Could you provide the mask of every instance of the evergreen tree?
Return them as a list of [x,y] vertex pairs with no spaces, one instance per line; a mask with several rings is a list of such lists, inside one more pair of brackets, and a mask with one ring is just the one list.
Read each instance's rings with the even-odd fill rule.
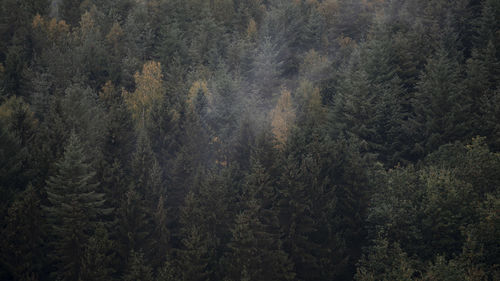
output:
[[26,149],[22,147],[18,138],[16,138],[0,121],[0,185],[2,188],[3,195],[0,199],[3,205],[0,209],[0,213],[5,217],[7,212],[7,207],[19,190],[19,186],[25,181],[25,177],[23,175],[25,172],[24,168],[27,157],[27,153]]
[[174,281],[181,280],[178,273],[176,268],[171,261],[167,260],[159,270],[157,276],[156,281]]
[[[45,261],[43,254],[43,242],[42,238],[43,234],[43,220],[39,194],[30,183],[27,188],[14,203],[10,206],[6,220],[6,224],[1,233],[2,240],[1,263],[0,275],[7,280],[28,280],[42,276],[42,267]],[[3,270],[7,270],[9,277],[4,275]]]
[[250,280],[293,280],[295,275],[293,271],[293,265],[284,251],[280,240],[281,234],[279,222],[278,213],[273,203],[276,199],[276,192],[271,184],[271,180],[261,164],[254,160],[250,172],[246,178],[241,197],[242,211],[236,217],[234,228],[232,230],[232,239],[229,245],[233,253],[230,256],[232,273],[235,280],[242,280],[246,278]]
[[[118,211],[118,219],[117,223],[118,227],[117,236],[117,251],[120,258],[120,262],[119,269],[127,268],[132,261],[130,259],[135,257],[131,254],[132,252],[137,253],[149,248],[148,241],[151,229],[151,218],[148,214],[142,198],[136,189],[135,185],[131,183],[125,195],[122,199],[121,205]],[[142,254],[142,260],[144,257]]]
[[428,60],[425,71],[420,80],[418,87],[418,91],[415,102],[414,100],[416,129],[421,136],[415,146],[415,153],[422,155],[437,149],[440,145],[462,139],[467,136],[470,129],[470,114],[469,101],[459,86],[461,77],[460,68],[455,58],[449,56],[445,49],[440,48],[436,55]]
[[189,192],[185,200],[185,205],[182,210],[181,221],[182,225],[181,232],[182,236],[181,240],[182,246],[179,255],[182,280],[207,280],[211,272],[209,265],[212,261],[214,257],[215,240],[214,233],[209,231],[207,221],[204,217],[202,210],[199,205],[200,203],[193,192]]
[[138,280],[145,281],[154,281],[151,267],[145,264],[144,258],[142,253],[140,252],[131,251],[130,255],[129,260],[127,271],[123,278],[124,281],[134,281]]
[[46,217],[51,229],[50,233],[53,238],[53,251],[51,255],[56,269],[53,276],[64,280],[74,280],[80,278],[82,273],[82,262],[85,251],[85,245],[92,234],[95,230],[97,221],[102,219],[104,215],[109,214],[111,210],[103,208],[104,202],[104,194],[99,193],[98,187],[99,183],[94,181],[95,174],[86,157],[80,140],[73,131],[70,137],[63,156],[57,163],[57,173],[48,179],[46,189],[49,204],[45,207]]
[[250,80],[251,82],[258,81],[258,83],[251,83],[256,87],[254,90],[259,102],[266,104],[266,101],[272,100],[273,96],[278,86],[277,81],[280,74],[280,69],[281,63],[279,60],[279,50],[276,43],[269,37],[266,37],[261,40],[261,44],[255,49],[254,59],[252,65]]
[[113,248],[113,241],[109,237],[107,230],[101,223],[97,227],[93,235],[91,236],[86,244],[82,261],[81,280],[103,281],[112,279],[113,270],[112,267],[112,260],[114,256],[111,252]]
[[79,20],[82,13],[81,5],[83,1],[81,0],[63,0],[59,5],[58,10],[59,16],[69,24],[72,26],[76,26]]
[[355,279],[359,281],[378,280],[384,281],[395,280],[407,281],[414,280],[414,275],[416,271],[412,266],[412,260],[408,258],[407,254],[403,251],[401,249],[397,243],[392,244],[384,238],[378,238],[370,248],[370,252],[366,255],[364,255],[359,263]]

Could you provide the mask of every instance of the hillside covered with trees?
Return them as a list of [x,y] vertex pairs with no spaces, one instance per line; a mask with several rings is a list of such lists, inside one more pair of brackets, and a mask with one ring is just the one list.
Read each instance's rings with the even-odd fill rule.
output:
[[57,0],[0,0],[0,280],[244,281],[300,280],[305,281],[340,280],[477,281],[500,280],[500,0]]

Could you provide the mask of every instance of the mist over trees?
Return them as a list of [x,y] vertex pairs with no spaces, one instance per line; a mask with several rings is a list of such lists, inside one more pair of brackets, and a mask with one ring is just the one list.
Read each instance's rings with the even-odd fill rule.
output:
[[141,280],[145,281],[246,280],[366,280],[500,280],[500,0],[179,0],[1,0],[0,9],[0,280]]

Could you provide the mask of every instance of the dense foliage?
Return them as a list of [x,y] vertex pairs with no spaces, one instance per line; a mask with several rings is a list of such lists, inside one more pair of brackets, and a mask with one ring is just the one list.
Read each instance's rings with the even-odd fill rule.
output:
[[0,9],[0,280],[143,280],[147,281],[196,280],[500,280],[500,0],[477,0],[87,0],[1,0]]

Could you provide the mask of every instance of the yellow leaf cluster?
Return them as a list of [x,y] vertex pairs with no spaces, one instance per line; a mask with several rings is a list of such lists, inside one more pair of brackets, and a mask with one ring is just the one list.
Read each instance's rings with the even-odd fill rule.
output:
[[131,112],[133,117],[137,121],[144,120],[149,114],[152,108],[152,106],[160,102],[164,97],[165,90],[163,84],[163,76],[161,70],[160,62],[150,61],[145,63],[141,73],[137,72],[134,76],[136,85],[136,89],[132,94],[124,90],[122,94],[125,100],[127,106]]
[[75,39],[79,39],[82,40],[90,35],[96,34],[99,30],[98,26],[97,26],[93,17],[93,13],[92,13],[88,11],[81,16],[79,29],[77,29],[77,32],[74,32]]
[[194,110],[197,97],[200,92],[204,95],[210,107],[213,101],[212,96],[208,89],[206,80],[196,80],[192,85],[189,90],[187,102],[188,106],[191,110]]
[[356,43],[352,38],[345,36],[342,35],[337,38],[338,43],[341,48],[346,49],[354,48],[356,47]]
[[285,144],[291,129],[294,123],[295,117],[295,110],[293,107],[291,93],[288,89],[283,89],[277,103],[275,107],[271,113],[272,120],[271,124],[272,128],[272,131],[276,138],[278,148],[283,148],[284,144]]
[[257,32],[257,24],[253,18],[251,18],[248,24],[246,34],[247,32],[247,38],[252,39],[256,38]]
[[116,91],[115,87],[112,82],[108,80],[103,86],[99,94],[99,96],[100,100],[108,104],[110,104],[114,98],[114,93],[115,95]]
[[315,121],[316,123],[323,124],[326,122],[326,117],[327,111],[325,107],[323,106],[322,99],[319,88],[315,87],[310,95],[307,105],[307,112],[311,115],[311,119]]
[[120,42],[121,38],[123,37],[124,33],[119,23],[117,22],[115,22],[111,28],[109,32],[106,36],[106,41],[116,47]]
[[37,14],[33,19],[32,24],[33,29],[41,31],[46,34],[47,38],[52,41],[56,41],[69,34],[70,29],[68,24],[63,20],[58,21],[54,18],[49,19],[51,20],[44,19],[41,15]]

